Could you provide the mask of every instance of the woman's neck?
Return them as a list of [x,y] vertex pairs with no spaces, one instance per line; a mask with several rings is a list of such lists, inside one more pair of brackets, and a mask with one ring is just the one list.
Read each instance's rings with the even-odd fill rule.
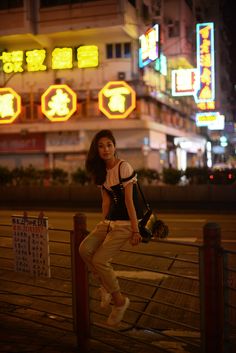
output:
[[114,158],[111,159],[106,161],[106,168],[108,169],[112,169],[119,161],[119,159],[118,159],[114,157]]

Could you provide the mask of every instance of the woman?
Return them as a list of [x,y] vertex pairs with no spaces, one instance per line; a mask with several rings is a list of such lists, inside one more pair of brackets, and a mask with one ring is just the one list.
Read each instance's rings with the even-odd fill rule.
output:
[[133,245],[138,245],[142,238],[139,233],[138,222],[139,215],[136,188],[136,175],[130,164],[117,158],[115,138],[110,130],[101,130],[95,136],[92,141],[86,160],[86,168],[93,179],[94,183],[101,186],[102,200],[102,210],[103,220],[97,224],[95,228],[82,242],[79,249],[81,256],[95,276],[99,279],[101,286],[100,290],[101,294],[101,307],[106,308],[113,298],[114,304],[111,312],[106,323],[111,326],[115,326],[119,324],[122,319],[124,314],[130,303],[129,298],[123,295],[120,290],[119,283],[110,262],[113,256],[117,254],[121,247],[128,241]]

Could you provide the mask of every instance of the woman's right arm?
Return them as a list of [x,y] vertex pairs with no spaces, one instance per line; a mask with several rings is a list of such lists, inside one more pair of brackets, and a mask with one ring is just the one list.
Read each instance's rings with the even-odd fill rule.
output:
[[102,188],[102,211],[103,219],[106,219],[106,217],[108,214],[110,207],[110,198],[107,192]]

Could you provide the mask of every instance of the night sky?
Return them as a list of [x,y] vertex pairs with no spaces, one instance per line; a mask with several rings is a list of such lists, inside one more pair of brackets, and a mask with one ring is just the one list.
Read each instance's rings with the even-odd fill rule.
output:
[[224,17],[224,22],[227,29],[227,32],[230,43],[230,47],[231,65],[231,69],[232,85],[236,85],[236,18],[234,8],[235,10],[236,1],[234,0],[225,0],[225,4],[223,9]]

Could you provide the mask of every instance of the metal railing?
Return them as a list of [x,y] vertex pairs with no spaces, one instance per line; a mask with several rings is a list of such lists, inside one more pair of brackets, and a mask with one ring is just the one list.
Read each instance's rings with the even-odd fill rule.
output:
[[[10,307],[8,314],[26,320],[33,320],[43,325],[74,332],[77,338],[78,349],[86,352],[97,342],[105,347],[113,348],[115,352],[165,352],[182,351],[190,353],[233,353],[236,346],[236,252],[222,249],[220,241],[220,227],[214,223],[206,224],[203,230],[203,244],[165,240],[152,241],[134,248],[128,245],[122,249],[118,257],[112,261],[123,291],[132,301],[119,328],[111,329],[105,324],[109,311],[100,308],[98,285],[91,277],[79,255],[78,248],[80,243],[87,234],[86,218],[84,214],[75,214],[73,231],[49,227],[49,238],[51,278],[32,278],[27,274],[14,272],[14,265],[11,224],[0,224],[0,280],[2,284],[0,292],[2,305]],[[24,308],[24,315],[20,309]]]

